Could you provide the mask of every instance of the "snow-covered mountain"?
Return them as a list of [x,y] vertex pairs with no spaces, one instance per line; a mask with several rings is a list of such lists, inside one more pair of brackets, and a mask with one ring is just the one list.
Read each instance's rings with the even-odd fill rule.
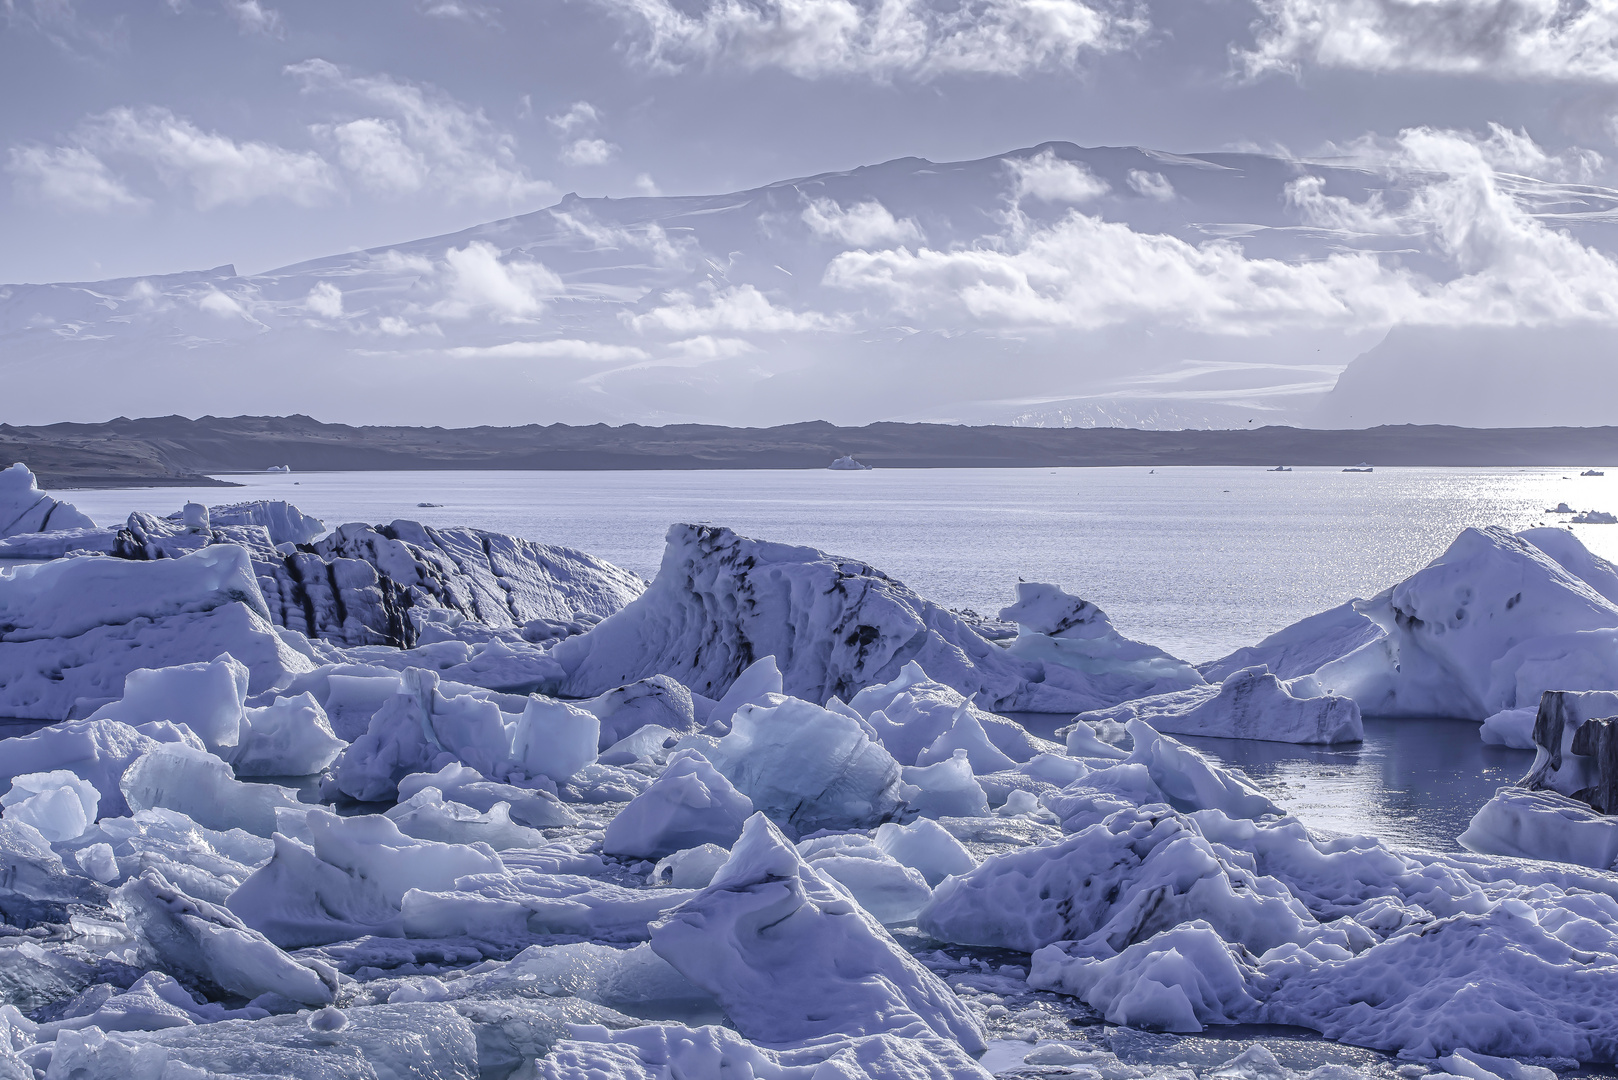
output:
[[[1452,138],[1445,155],[1407,145],[1376,160],[1300,161],[1256,154],[1173,155],[1139,148],[1086,148],[1057,142],[976,161],[938,164],[912,157],[723,195],[616,199],[565,198],[555,206],[455,233],[243,276],[231,268],[127,280],[0,287],[0,421],[100,420],[112,415],[306,412],[331,421],[429,423],[696,421],[759,425],[820,417],[849,424],[885,419],[1182,427],[1325,419],[1353,426],[1425,418],[1423,398],[1400,395],[1407,381],[1438,402],[1466,359],[1445,344],[1484,337],[1532,350],[1538,327],[1576,327],[1556,340],[1607,353],[1617,312],[1618,191],[1569,182],[1570,166],[1549,163],[1534,176],[1502,171],[1478,145]],[[1484,423],[1582,422],[1567,411],[1611,414],[1615,390],[1595,388],[1554,416],[1545,407],[1497,410]],[[1354,405],[1332,390],[1339,372],[1402,323],[1420,327],[1421,345],[1390,365],[1385,347],[1354,367]],[[1409,367],[1440,358],[1439,376],[1408,381]],[[1584,359],[1573,356],[1567,377],[1589,384]],[[1378,413],[1378,401],[1401,400],[1397,418]],[[1494,339],[1491,327],[1526,327]]]

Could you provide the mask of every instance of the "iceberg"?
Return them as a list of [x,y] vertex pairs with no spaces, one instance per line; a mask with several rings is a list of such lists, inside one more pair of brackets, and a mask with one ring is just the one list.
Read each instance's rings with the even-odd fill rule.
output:
[[28,735],[5,739],[5,753],[0,755],[0,782],[12,784],[19,775],[68,771],[90,783],[99,795],[99,812],[113,817],[131,813],[120,786],[124,773],[136,759],[166,743],[190,745],[201,751],[202,743],[187,730],[168,723],[147,723],[138,729],[122,722],[104,719],[76,721],[48,726]]
[[876,736],[901,763],[918,764],[922,754],[959,721],[963,710],[986,736],[995,751],[1014,762],[1025,762],[1052,745],[1030,735],[1021,725],[978,707],[975,700],[929,677],[920,664],[913,661],[905,665],[893,680],[863,689],[848,702],[849,709],[868,722]]
[[604,832],[603,851],[614,856],[652,860],[661,859],[684,850],[710,844],[728,848],[735,842],[755,807],[750,799],[740,792],[700,754],[693,750],[681,750],[674,754],[659,777],[612,818]]
[[1074,720],[1093,725],[1107,720],[1121,724],[1138,719],[1165,734],[1220,737],[1309,744],[1334,744],[1363,741],[1363,726],[1358,705],[1352,699],[1328,694],[1315,697],[1294,697],[1279,679],[1261,666],[1232,671],[1219,683],[1137,699],[1112,708],[1079,714]]
[[777,658],[786,694],[821,704],[836,696],[846,701],[865,687],[894,680],[906,664],[915,660],[934,678],[965,694],[980,693],[990,708],[1066,712],[1116,703],[1119,698],[1098,692],[1080,673],[1049,681],[1045,665],[1026,663],[981,637],[956,615],[924,600],[902,584],[868,565],[806,548],[751,540],[719,527],[680,525],[671,527],[660,571],[647,590],[587,633],[561,641],[550,653],[565,673],[557,690],[571,697],[588,697],[662,672],[707,698],[721,698],[747,667],[765,655]]
[[842,890],[828,882],[806,863],[771,821],[758,813],[749,820],[730,857],[709,886],[663,916],[651,929],[651,948],[679,972],[718,1000],[743,1037],[775,1043],[839,1036],[896,1035],[950,1040],[971,1054],[985,1048],[983,1026],[944,983],[901,948],[882,927]]
[[21,462],[0,471],[0,538],[29,533],[45,533],[65,530],[96,529],[95,523],[71,504],[56,499],[39,489],[34,474]]
[[77,838],[96,820],[101,796],[93,784],[66,770],[54,770],[49,772],[24,774],[14,777],[10,788],[0,799],[0,817],[32,826],[52,845]]
[[267,838],[277,831],[277,809],[284,808],[299,811],[306,809],[289,789],[266,783],[244,783],[237,780],[228,762],[206,751],[182,744],[168,744],[153,748],[136,759],[123,774],[119,784],[128,805],[134,812],[158,807],[183,813],[199,824],[220,831],[238,829]]

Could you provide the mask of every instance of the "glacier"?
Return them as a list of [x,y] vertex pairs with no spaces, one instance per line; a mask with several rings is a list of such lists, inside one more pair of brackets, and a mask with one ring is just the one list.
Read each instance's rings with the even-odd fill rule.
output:
[[[241,504],[138,517],[111,531],[65,516],[1,540],[0,593],[0,713],[42,726],[0,743],[0,1078],[23,1080],[225,1077],[967,1077],[1095,1074],[1105,1080],[1411,1080],[1432,1075],[1541,1080],[1618,1053],[1618,700],[1618,573],[1561,532],[1469,529],[1434,563],[1383,593],[1306,619],[1221,661],[1195,666],[1121,634],[1095,605],[1048,583],[1015,582],[1016,638],[998,644],[873,566],[712,526],[673,525],[660,573],[649,584],[590,557],[467,529],[322,524],[286,504]],[[1313,830],[1287,811],[1287,794],[1215,762],[1176,735],[1337,745],[1361,737],[1364,717],[1410,717],[1437,708],[1537,751],[1533,768],[1482,806],[1451,854]],[[333,597],[390,596],[386,605],[301,622],[285,609],[282,572],[301,558],[349,581]],[[1007,711],[1047,711],[1067,720],[1057,742],[1034,735]],[[8,482],[34,506],[51,497],[14,469]]]

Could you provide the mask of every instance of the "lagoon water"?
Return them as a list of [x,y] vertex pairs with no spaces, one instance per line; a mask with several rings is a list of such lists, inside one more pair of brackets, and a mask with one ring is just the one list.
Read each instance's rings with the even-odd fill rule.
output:
[[[287,499],[329,524],[415,519],[430,525],[468,525],[576,547],[650,577],[656,570],[670,522],[720,523],[757,538],[808,545],[871,563],[941,604],[992,614],[1011,600],[1017,578],[1056,582],[1106,609],[1120,630],[1194,661],[1211,659],[1351,597],[1371,595],[1429,562],[1465,527],[1499,524],[1514,529],[1566,523],[1545,509],[1564,501],[1576,509],[1618,510],[1618,468],[1599,478],[1581,478],[1577,469],[1381,469],[1368,475],[1307,468],[1277,474],[1254,468],[1167,468],[637,472],[396,472],[229,476],[240,488],[75,491],[67,497],[99,522],[116,522],[134,509],[168,514],[190,498],[215,504],[250,499]],[[1309,824],[1337,832],[1371,832],[1399,843],[1454,849],[1454,837],[1495,788],[1523,774],[1532,755],[1481,745],[1472,723],[1372,721],[1362,747],[1326,749],[1223,740],[1190,740],[1220,760],[1240,767]],[[1588,525],[1573,530],[1595,553],[1618,561],[1618,526]]]

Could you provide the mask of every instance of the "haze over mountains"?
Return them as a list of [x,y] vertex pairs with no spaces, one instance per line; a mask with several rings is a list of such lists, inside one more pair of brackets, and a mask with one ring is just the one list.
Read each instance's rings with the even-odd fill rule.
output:
[[0,379],[9,389],[1,420],[16,423],[101,420],[115,415],[307,413],[332,422],[442,424],[688,422],[760,426],[819,418],[850,425],[890,419],[1049,426],[1240,427],[1248,423],[1351,427],[1410,422],[1522,427],[1605,424],[1618,412],[1618,381],[1606,376],[1618,312],[1618,191],[1588,183],[1586,161],[1544,153],[1525,138],[1497,128],[1487,138],[1426,130],[1324,161],[1232,152],[1184,156],[1144,149],[1046,144],[974,161],[937,164],[913,157],[716,196],[585,199],[570,195],[548,208],[454,233],[242,276],[230,268],[105,282],[0,286]]

